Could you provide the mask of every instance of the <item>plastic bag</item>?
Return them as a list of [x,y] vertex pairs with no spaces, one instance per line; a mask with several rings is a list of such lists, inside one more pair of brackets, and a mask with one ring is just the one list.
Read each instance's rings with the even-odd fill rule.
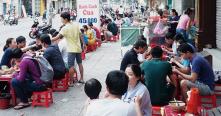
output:
[[159,20],[155,28],[154,29],[153,33],[160,36],[165,36],[166,32],[167,34],[168,28],[167,26],[164,26],[163,22],[160,20]]
[[188,100],[187,101],[187,112],[193,114],[197,114],[198,112],[198,108],[197,110],[198,106],[200,106],[199,96],[199,92],[198,88],[192,88],[190,91]]

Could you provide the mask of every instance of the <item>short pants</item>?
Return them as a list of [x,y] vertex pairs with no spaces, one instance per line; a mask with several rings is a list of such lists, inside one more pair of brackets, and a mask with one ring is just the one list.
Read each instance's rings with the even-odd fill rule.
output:
[[68,53],[68,64],[69,70],[70,68],[75,66],[75,58],[77,62],[77,64],[81,64],[82,62],[81,53]]
[[108,31],[107,32],[108,39],[109,38],[113,36],[112,32]]
[[187,85],[188,89],[194,88],[198,88],[199,89],[200,95],[210,95],[214,93],[210,88],[209,86],[205,84],[198,81],[195,81],[194,83],[190,81],[187,80]]

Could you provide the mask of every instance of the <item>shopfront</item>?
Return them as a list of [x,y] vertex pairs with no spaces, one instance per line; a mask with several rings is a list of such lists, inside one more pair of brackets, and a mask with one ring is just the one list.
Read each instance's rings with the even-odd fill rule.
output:
[[216,42],[217,48],[221,49],[221,0],[216,0]]

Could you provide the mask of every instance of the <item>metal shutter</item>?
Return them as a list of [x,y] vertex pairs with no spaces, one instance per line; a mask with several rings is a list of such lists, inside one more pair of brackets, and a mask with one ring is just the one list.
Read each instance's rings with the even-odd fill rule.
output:
[[217,5],[216,10],[217,8],[216,21],[216,40],[217,48],[221,49],[221,0],[215,0],[217,1]]

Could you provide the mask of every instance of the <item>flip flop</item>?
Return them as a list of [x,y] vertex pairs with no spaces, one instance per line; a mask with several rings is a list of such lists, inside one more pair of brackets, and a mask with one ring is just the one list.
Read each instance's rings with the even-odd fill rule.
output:
[[20,105],[22,104],[18,105],[20,104],[16,105],[14,108],[15,110],[19,110],[30,106],[30,104],[24,104]]

